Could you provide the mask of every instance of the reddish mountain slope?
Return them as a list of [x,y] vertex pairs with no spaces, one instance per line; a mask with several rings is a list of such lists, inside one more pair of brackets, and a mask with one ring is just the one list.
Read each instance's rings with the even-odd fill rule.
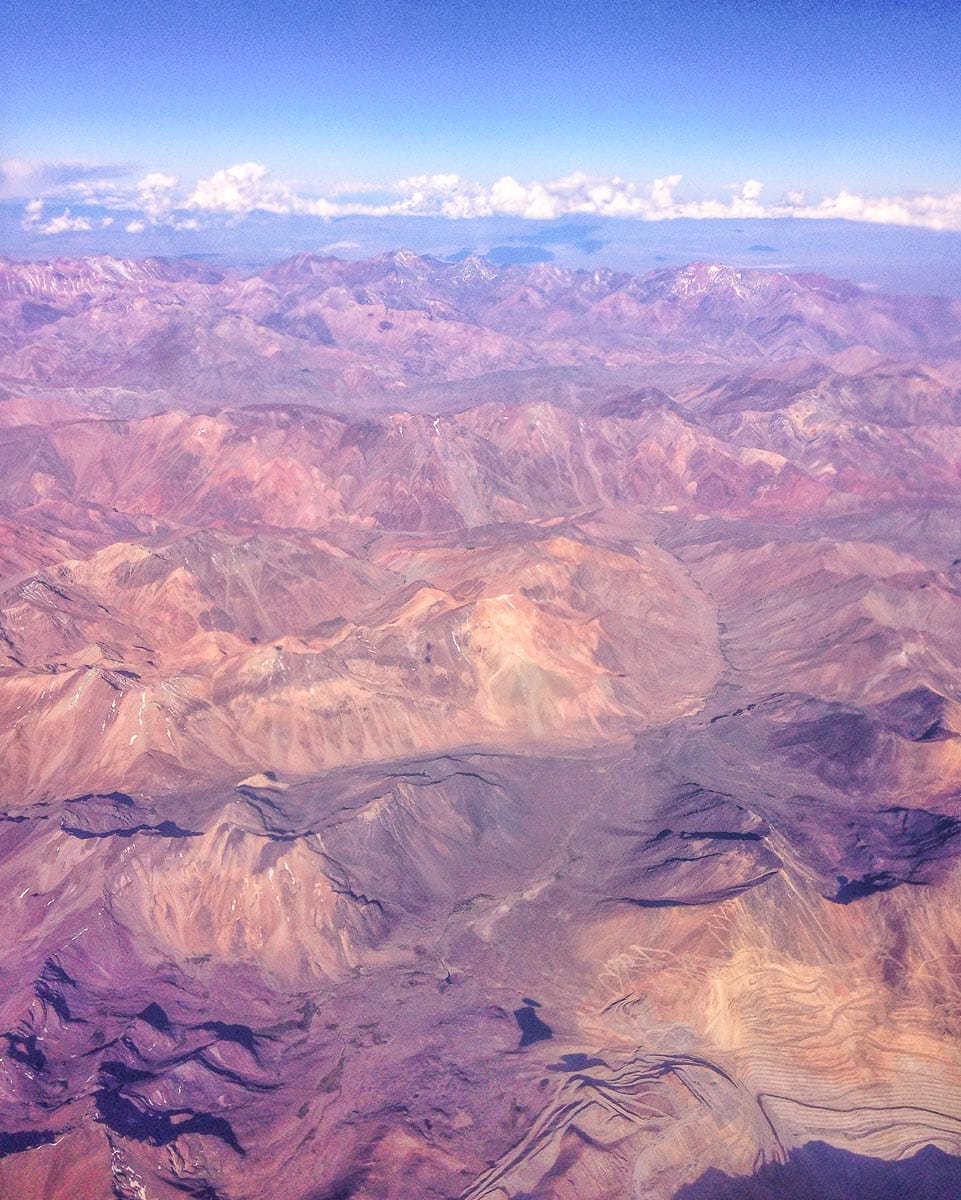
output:
[[957,304],[876,296],[833,281],[696,265],[647,277],[439,263],[403,252],[356,264],[304,255],[250,277],[160,260],[3,264],[0,460],[0,871],[9,927],[0,952],[0,1195],[30,1200],[203,1197],[212,1200],[570,1199],[829,1200],[889,1188],[928,1200],[953,1194],[961,1162],[960,944],[961,824],[961,426]]

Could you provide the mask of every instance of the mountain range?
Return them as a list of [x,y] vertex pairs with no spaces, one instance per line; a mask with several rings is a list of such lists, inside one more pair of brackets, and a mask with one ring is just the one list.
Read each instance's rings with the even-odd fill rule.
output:
[[961,1189],[961,686],[961,301],[880,295],[837,280],[698,264],[645,276],[435,260],[400,251],[362,262],[303,255],[251,273],[182,260],[0,261],[0,868],[10,925],[0,953],[0,1195],[30,1200],[257,1200],[272,1193],[288,1200],[836,1200],[856,1196],[937,1200]]

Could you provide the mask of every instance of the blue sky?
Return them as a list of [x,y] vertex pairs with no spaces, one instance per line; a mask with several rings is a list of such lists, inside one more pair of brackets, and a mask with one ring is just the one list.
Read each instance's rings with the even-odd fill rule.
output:
[[415,214],[474,219],[500,215],[529,220],[593,215],[644,220],[812,217],[961,230],[961,6],[939,0],[726,0],[722,2],[589,0],[405,0],[249,0],[245,4],[191,0],[7,0],[0,22],[4,84],[2,197],[35,207],[24,215],[24,233],[59,241],[100,228],[132,238],[163,224],[185,235],[266,212],[277,218]]

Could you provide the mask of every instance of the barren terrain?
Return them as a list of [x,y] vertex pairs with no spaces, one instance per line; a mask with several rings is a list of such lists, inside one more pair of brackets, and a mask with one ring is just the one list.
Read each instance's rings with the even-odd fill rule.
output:
[[175,260],[0,263],[0,876],[9,924],[0,952],[0,1196],[20,1200],[262,1200],[828,1200],[955,1195],[961,1180],[961,303],[877,295],[837,281],[698,264],[645,277],[438,261],[402,251],[362,263],[302,256],[250,275]]

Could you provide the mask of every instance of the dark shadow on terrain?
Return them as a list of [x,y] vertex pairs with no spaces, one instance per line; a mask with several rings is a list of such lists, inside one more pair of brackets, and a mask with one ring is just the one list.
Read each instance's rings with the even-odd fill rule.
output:
[[552,1038],[553,1034],[552,1030],[537,1014],[532,1004],[537,1002],[525,1001],[525,1005],[515,1010],[514,1015],[521,1033],[519,1045],[522,1048],[540,1041]]
[[92,831],[64,824],[60,827],[64,833],[79,839],[99,839],[111,837],[130,838],[139,833],[170,838],[185,838],[202,836],[200,832],[183,829],[170,820],[165,820],[155,826],[144,824],[134,826],[114,828],[98,831]]
[[105,1090],[132,1083],[136,1083],[155,1078],[153,1072],[139,1070],[121,1062],[112,1060],[106,1060],[101,1065],[100,1070]]
[[832,898],[836,903],[847,904],[879,892],[890,890],[903,881],[886,872],[870,873],[859,879],[850,880],[844,875],[838,875],[838,890]]
[[734,1178],[716,1169],[710,1169],[696,1181],[676,1191],[673,1200],[947,1200],[961,1196],[961,1158],[950,1155],[933,1146],[926,1146],[911,1158],[892,1162],[840,1150],[821,1142],[811,1142],[792,1152],[785,1164],[765,1164],[754,1176]]
[[367,1167],[363,1167],[339,1179],[324,1191],[318,1194],[316,1200],[349,1200],[361,1193],[369,1174]]
[[51,1143],[55,1140],[55,1134],[50,1131],[26,1131],[13,1133],[0,1132],[0,1160],[12,1154],[18,1153]]
[[257,1051],[256,1036],[249,1026],[242,1024],[229,1024],[214,1020],[209,1020],[202,1023],[197,1027],[214,1033],[219,1040],[233,1042],[246,1049],[254,1055]]
[[78,804],[93,801],[109,801],[116,806],[131,808],[136,806],[133,798],[127,794],[119,791],[100,793],[89,793],[78,796],[66,802],[70,804]]
[[245,1154],[227,1120],[207,1114],[181,1110],[171,1113],[142,1110],[117,1091],[102,1089],[95,1093],[98,1118],[115,1133],[156,1146],[168,1145],[184,1134],[200,1134],[218,1138],[239,1154]]
[[22,1063],[35,1072],[43,1070],[46,1064],[46,1059],[43,1053],[39,1048],[37,1036],[33,1034],[26,1036],[5,1032],[2,1036],[8,1041],[8,1056]]
[[545,1070],[555,1072],[565,1072],[584,1071],[596,1066],[607,1066],[603,1059],[589,1056],[583,1052],[563,1054],[558,1063],[548,1065]]
[[167,1032],[170,1027],[170,1023],[166,1013],[161,1006],[151,1001],[138,1015],[139,1019],[144,1021],[160,1032]]

